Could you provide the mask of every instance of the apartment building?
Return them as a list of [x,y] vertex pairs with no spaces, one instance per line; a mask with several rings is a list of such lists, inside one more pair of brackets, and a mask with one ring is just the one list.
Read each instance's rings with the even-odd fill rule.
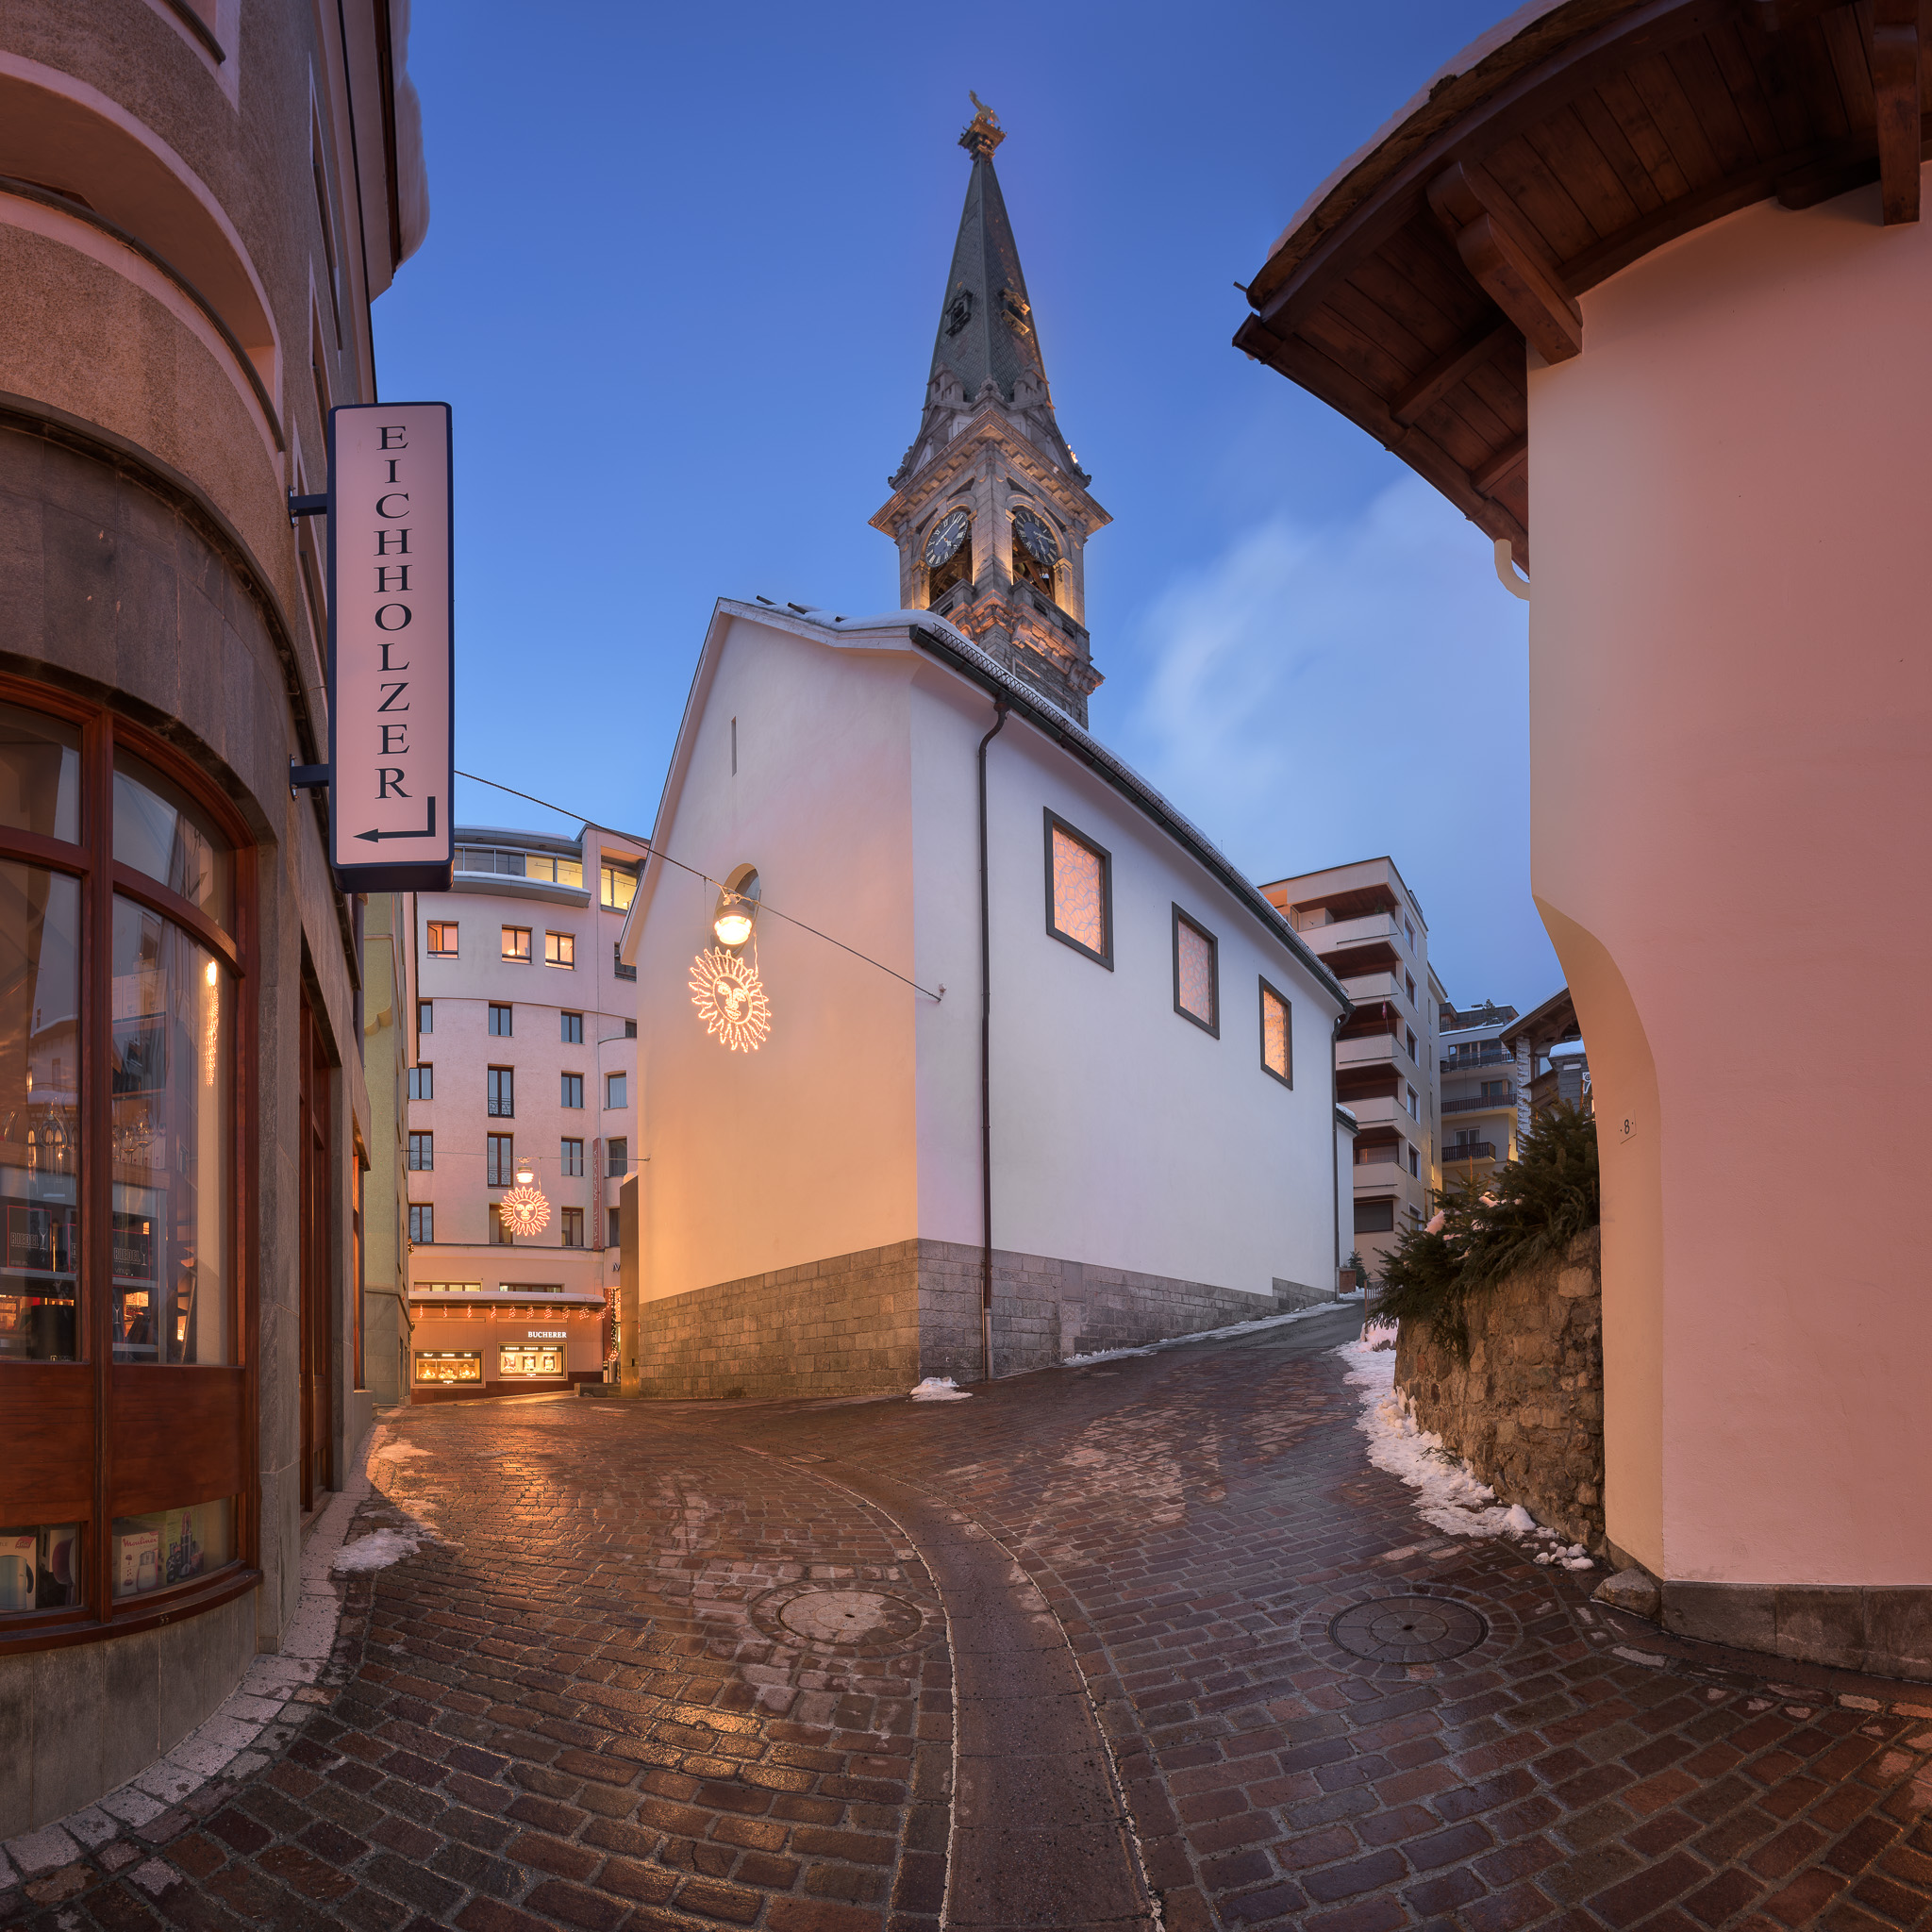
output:
[[1488,1001],[1465,1010],[1446,1006],[1441,1016],[1440,1058],[1441,1125],[1441,1159],[1445,1186],[1460,1187],[1472,1174],[1479,1178],[1516,1156],[1520,1124],[1516,1057],[1503,1036],[1517,1015],[1517,1008]]
[[1335,1042],[1336,1098],[1355,1114],[1353,1211],[1354,1243],[1374,1274],[1380,1274],[1380,1258],[1402,1229],[1423,1224],[1432,1211],[1431,1193],[1440,1184],[1438,1136],[1437,1015],[1445,996],[1427,961],[1427,922],[1391,858],[1382,857],[1276,881],[1260,889],[1341,984],[1355,1007]]
[[1514,1066],[1519,1132],[1526,1132],[1535,1119],[1563,1103],[1587,1112],[1593,1112],[1593,1091],[1586,1050],[1572,994],[1567,987],[1513,1023],[1501,1037],[1501,1044],[1510,1052]]
[[[616,941],[634,894],[644,844],[587,824],[575,839],[494,827],[458,826],[452,891],[418,895],[413,1062],[408,1075],[409,1398],[422,1402],[600,1380],[614,1340],[607,1314],[618,1282],[618,1186],[635,1165],[637,1102],[636,973],[616,958]],[[548,1208],[534,1233],[514,1232],[520,1174]]]

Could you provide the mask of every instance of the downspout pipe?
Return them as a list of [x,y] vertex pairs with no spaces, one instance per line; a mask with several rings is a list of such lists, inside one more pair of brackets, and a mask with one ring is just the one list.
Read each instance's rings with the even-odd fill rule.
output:
[[980,1053],[980,1089],[983,1229],[980,1311],[982,1348],[982,1378],[989,1383],[994,1376],[991,1341],[993,1208],[991,1124],[991,999],[990,919],[989,829],[987,763],[988,746],[1003,728],[1010,708],[1007,699],[997,700],[995,722],[978,744],[977,758],[981,982]]
[[1338,1296],[1340,1291],[1340,1275],[1341,1265],[1339,1155],[1339,1137],[1336,1132],[1335,1116],[1339,1108],[1339,1074],[1337,1067],[1340,1036],[1347,1015],[1339,1013],[1333,1024],[1330,1059],[1331,1080],[1330,1137],[1331,1144],[1331,1196],[1334,1203],[1335,1224],[1335,1248],[1333,1286]]

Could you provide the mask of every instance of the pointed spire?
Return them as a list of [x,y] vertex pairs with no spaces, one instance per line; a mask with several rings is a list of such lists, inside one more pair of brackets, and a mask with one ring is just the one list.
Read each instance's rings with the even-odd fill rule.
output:
[[992,162],[992,152],[1006,137],[993,111],[971,94],[976,112],[958,141],[974,160],[947,284],[931,370],[933,379],[948,369],[968,397],[978,397],[990,375],[1008,403],[1024,375],[1031,374],[1044,391],[1045,374],[1015,242]]

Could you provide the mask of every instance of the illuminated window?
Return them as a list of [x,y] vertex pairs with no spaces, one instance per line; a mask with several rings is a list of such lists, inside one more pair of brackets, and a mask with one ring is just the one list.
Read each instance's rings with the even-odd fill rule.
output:
[[428,1132],[411,1132],[408,1136],[408,1167],[411,1171],[433,1171],[433,1134]]
[[624,1073],[613,1073],[607,1075],[607,1088],[605,1105],[608,1109],[621,1109],[627,1107],[627,1075]]
[[514,1069],[505,1067],[491,1067],[487,1070],[487,1111],[490,1116],[514,1117]]
[[1218,1038],[1218,986],[1217,941],[1213,936],[1183,913],[1176,904],[1173,909],[1174,1010]]
[[566,1176],[581,1176],[584,1173],[584,1142],[582,1139],[563,1139],[560,1143],[560,1173]]
[[433,1204],[410,1204],[408,1210],[408,1240],[415,1244],[429,1244],[434,1242],[434,1214]]
[[545,961],[547,965],[575,969],[575,935],[550,931],[545,935]]
[[1291,1008],[1287,998],[1264,979],[1260,983],[1260,1030],[1261,1062],[1263,1070],[1288,1086],[1292,1087]]
[[413,1380],[420,1385],[482,1384],[482,1366],[480,1351],[417,1351],[412,1356]]
[[633,869],[607,864],[600,866],[600,903],[605,908],[622,911],[627,910],[635,895],[638,875]]
[[531,929],[505,924],[502,928],[502,958],[508,962],[528,963],[531,958]]
[[1110,855],[1048,810],[1045,814],[1047,929],[1050,935],[1111,970]]
[[563,1011],[560,1016],[562,1043],[578,1044],[584,1042],[583,1017],[581,1013]]
[[561,1244],[566,1247],[580,1248],[584,1245],[583,1229],[583,1208],[567,1208],[561,1210]]
[[562,1343],[558,1342],[527,1344],[499,1344],[500,1373],[505,1377],[560,1376],[564,1374]]
[[561,1075],[561,1106],[568,1109],[580,1109],[584,1107],[583,1091],[583,1077],[581,1074],[566,1073]]
[[420,1063],[408,1069],[408,1099],[427,1101],[433,1098],[433,1063]]
[[427,925],[427,949],[431,958],[456,958],[458,954],[458,925],[457,922],[430,921]]

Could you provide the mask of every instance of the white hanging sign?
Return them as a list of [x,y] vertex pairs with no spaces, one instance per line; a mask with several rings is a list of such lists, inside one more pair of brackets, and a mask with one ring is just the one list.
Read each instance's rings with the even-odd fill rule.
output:
[[332,863],[343,891],[449,890],[453,858],[453,554],[451,409],[446,403],[349,405],[331,409],[329,423],[330,769]]

